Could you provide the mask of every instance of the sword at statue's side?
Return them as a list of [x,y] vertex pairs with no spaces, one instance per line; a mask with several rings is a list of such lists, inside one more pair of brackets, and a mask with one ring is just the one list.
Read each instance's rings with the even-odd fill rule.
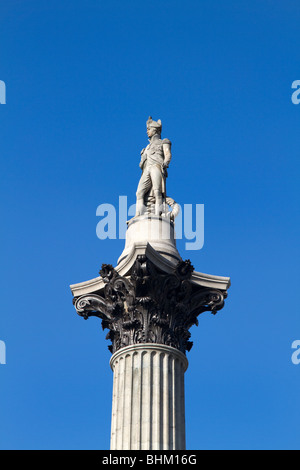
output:
[[165,165],[161,165],[162,181],[162,185],[161,189],[162,193],[162,213],[163,211],[166,215],[167,210],[166,209],[166,196],[167,198],[166,189],[166,179],[168,175],[167,173],[167,169],[163,166]]
[[141,161],[139,165],[142,171],[144,170],[144,167],[147,159],[147,155],[145,154],[145,150],[144,148],[141,152]]

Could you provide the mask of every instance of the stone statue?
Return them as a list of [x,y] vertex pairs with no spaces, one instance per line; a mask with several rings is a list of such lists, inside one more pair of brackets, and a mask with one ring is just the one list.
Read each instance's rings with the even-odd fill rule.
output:
[[136,196],[137,196],[136,211],[136,217],[148,213],[153,213],[158,216],[162,215],[165,211],[164,207],[167,201],[166,188],[167,169],[172,158],[171,151],[171,142],[167,139],[161,139],[162,124],[161,120],[155,121],[150,116],[147,122],[147,134],[150,142],[148,146],[141,151],[141,158],[140,167],[142,170],[142,175],[138,185]]

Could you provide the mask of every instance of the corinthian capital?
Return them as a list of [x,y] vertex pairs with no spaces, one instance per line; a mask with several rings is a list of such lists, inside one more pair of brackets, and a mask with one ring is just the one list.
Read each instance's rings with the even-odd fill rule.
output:
[[179,261],[170,272],[166,273],[159,268],[144,254],[137,257],[128,276],[120,276],[116,270],[110,265],[103,265],[100,273],[105,285],[100,292],[83,295],[75,299],[75,307],[78,314],[86,319],[92,316],[98,316],[102,321],[102,327],[109,330],[107,337],[113,343],[108,347],[112,353],[124,347],[135,344],[146,343],[164,344],[176,348],[185,354],[192,346],[189,329],[194,325],[198,325],[198,315],[206,311],[210,311],[214,314],[224,306],[224,301],[228,291],[200,285],[192,279],[194,269],[190,261]]

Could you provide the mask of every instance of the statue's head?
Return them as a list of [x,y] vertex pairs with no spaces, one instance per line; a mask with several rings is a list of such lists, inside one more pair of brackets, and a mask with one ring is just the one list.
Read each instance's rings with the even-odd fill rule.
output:
[[160,135],[161,135],[162,125],[160,118],[157,122],[151,119],[153,118],[150,116],[147,121],[147,134],[149,138],[150,138],[157,134]]

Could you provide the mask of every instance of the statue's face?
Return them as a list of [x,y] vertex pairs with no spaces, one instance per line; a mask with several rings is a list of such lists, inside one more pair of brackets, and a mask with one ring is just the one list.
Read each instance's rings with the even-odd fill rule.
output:
[[148,127],[147,130],[147,134],[149,138],[153,137],[157,132],[157,130],[153,127]]

